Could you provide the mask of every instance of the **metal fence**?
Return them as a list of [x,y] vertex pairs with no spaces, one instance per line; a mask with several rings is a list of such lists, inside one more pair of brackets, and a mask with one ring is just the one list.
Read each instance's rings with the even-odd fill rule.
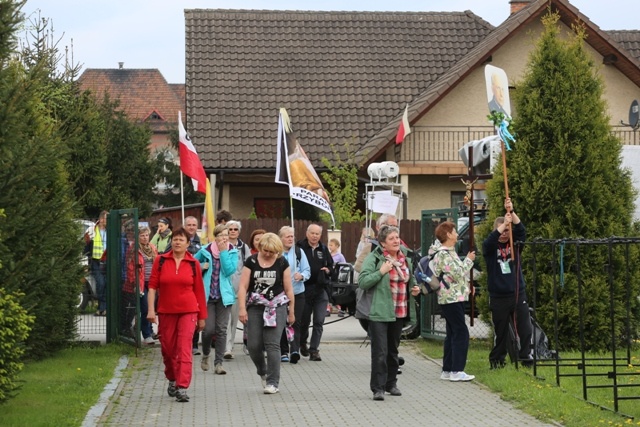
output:
[[[640,265],[634,262],[640,249],[640,238],[623,238],[613,237],[606,239],[586,239],[538,240],[524,243],[532,255],[531,263],[527,266],[532,276],[528,284],[531,290],[530,303],[535,312],[544,290],[544,295],[549,295],[549,282],[551,285],[553,322],[545,322],[552,325],[546,332],[553,347],[559,356],[554,359],[535,361],[533,374],[538,375],[538,367],[550,366],[554,368],[555,380],[558,386],[569,378],[579,378],[582,386],[582,398],[605,409],[622,412],[621,403],[640,400],[640,386],[637,382],[640,372],[632,369],[634,357],[638,350],[633,345],[640,333],[633,325],[637,324],[634,312],[638,307],[637,278],[640,273]],[[577,302],[578,326],[577,339],[579,356],[575,358],[564,357],[561,351],[568,346],[562,342],[568,339],[566,329],[567,313],[560,308],[568,293],[574,293]],[[607,325],[607,331],[602,338],[608,340],[609,351],[597,356],[590,352],[589,344],[585,338],[596,324]],[[609,311],[596,313],[585,303],[595,296],[585,291],[589,282],[596,283],[604,292],[598,294],[598,298],[604,298]],[[591,392],[596,389],[611,389],[611,397],[604,402],[595,402]],[[586,269],[582,267],[603,258],[605,262],[603,270]],[[565,289],[569,280],[568,275],[574,283],[570,290]],[[611,401],[614,408],[608,406]]]
[[[559,386],[570,378],[577,378],[581,381],[582,398],[605,409],[625,413],[622,404],[640,399],[640,385],[637,381],[640,371],[632,369],[638,356],[638,344],[633,341],[640,336],[636,319],[640,296],[636,282],[640,276],[640,266],[633,261],[640,251],[640,238],[613,238],[590,240],[586,239],[538,240],[523,243],[532,258],[525,268],[529,304],[534,313],[539,312],[538,302],[546,300],[544,328],[539,332],[534,328],[533,342],[537,343],[546,336],[551,349],[555,352],[556,358],[538,360],[536,351],[531,352],[534,358],[533,375],[538,376],[540,368],[552,367],[555,382]],[[446,336],[445,323],[441,316],[436,295],[421,296],[421,337],[442,339]],[[590,344],[586,338],[595,324],[607,326],[603,339],[608,340],[609,352],[596,355],[590,351]],[[467,305],[467,324],[472,338],[490,338],[492,334],[490,319],[476,318],[472,327],[469,306]],[[586,303],[593,295],[585,292],[585,283],[599,283],[604,292],[598,294],[597,298],[606,298],[607,311],[594,312]],[[576,318],[568,319],[566,301],[560,309],[567,292],[575,292],[576,307],[570,307],[577,313],[578,329],[576,333],[566,325],[571,321],[575,324]],[[593,392],[597,389],[607,389],[611,391],[610,398],[600,402],[594,401]],[[604,267],[600,270],[582,267],[604,259]],[[562,353],[569,350],[579,353],[578,357],[568,357]],[[568,291],[565,287],[570,280],[574,286]],[[566,341],[577,342],[572,348]]]
[[107,222],[107,248],[105,272],[107,285],[106,290],[107,312],[106,316],[96,315],[97,302],[94,296],[87,307],[77,315],[77,332],[82,340],[113,342],[117,340],[140,346],[140,303],[139,298],[140,290],[137,286],[138,268],[132,269],[134,276],[129,278],[134,287],[130,289],[124,286],[127,279],[127,259],[134,260],[131,256],[131,251],[138,247],[138,209],[110,210]]

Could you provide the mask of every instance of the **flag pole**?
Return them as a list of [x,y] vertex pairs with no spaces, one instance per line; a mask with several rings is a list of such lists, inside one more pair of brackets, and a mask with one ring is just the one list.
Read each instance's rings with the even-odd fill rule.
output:
[[294,212],[293,203],[293,199],[290,191],[290,209],[291,223],[291,227],[294,228]]
[[185,214],[184,201],[183,182],[183,174],[181,170],[180,175],[180,185],[181,203],[182,223],[183,225],[185,221]]
[[[505,198],[508,199],[510,198],[509,193],[508,179],[506,157],[506,151],[505,142],[501,140],[501,152],[503,171],[503,176],[505,192]],[[513,232],[512,227],[509,227],[509,237],[510,247],[513,248]],[[515,251],[511,250],[511,258],[513,262],[515,259]]]

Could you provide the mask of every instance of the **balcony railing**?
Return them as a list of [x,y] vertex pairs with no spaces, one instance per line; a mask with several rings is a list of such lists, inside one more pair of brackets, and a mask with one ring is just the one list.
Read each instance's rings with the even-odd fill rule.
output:
[[[495,134],[494,126],[418,126],[413,128],[411,133],[400,147],[400,162],[415,164],[421,162],[460,162],[459,151],[467,142],[484,138]],[[617,125],[612,127],[612,133],[621,140],[623,145],[640,145],[640,136],[629,127]]]

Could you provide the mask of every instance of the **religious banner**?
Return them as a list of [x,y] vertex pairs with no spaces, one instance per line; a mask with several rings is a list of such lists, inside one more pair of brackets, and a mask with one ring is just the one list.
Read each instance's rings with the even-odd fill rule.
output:
[[287,110],[281,107],[279,117],[277,147],[277,157],[275,182],[289,186],[291,198],[310,204],[330,214],[333,222],[333,214],[328,195],[324,188],[322,183],[309,159],[299,143],[297,138],[292,129]]

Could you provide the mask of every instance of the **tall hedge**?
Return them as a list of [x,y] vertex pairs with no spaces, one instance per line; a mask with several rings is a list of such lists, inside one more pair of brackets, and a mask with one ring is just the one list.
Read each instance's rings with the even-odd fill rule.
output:
[[[596,240],[614,236],[627,236],[633,233],[632,220],[635,194],[629,172],[621,168],[621,143],[612,133],[599,70],[585,46],[583,30],[577,25],[567,38],[560,32],[558,14],[550,13],[543,18],[544,31],[529,59],[523,79],[516,83],[514,120],[512,125],[517,141],[507,155],[509,190],[515,209],[527,227],[528,241],[538,239],[583,239]],[[608,264],[606,247],[584,246],[579,269],[574,248],[569,246],[561,255],[559,245],[553,258],[548,248],[540,249],[537,258],[537,318],[548,332],[554,329],[554,297],[558,305],[560,342],[564,348],[578,348],[580,335],[578,289],[578,270],[583,280],[582,310],[586,348],[594,350],[605,350],[611,347],[612,337],[609,320],[609,289],[607,283]],[[628,338],[625,331],[626,301],[625,269],[621,250],[614,250],[611,267],[614,280],[614,309],[616,321],[615,337],[618,344]],[[490,220],[503,213],[504,190],[501,164],[488,187],[491,210]],[[534,252],[530,246],[522,256],[531,294],[532,281],[531,260]],[[638,299],[630,301],[632,311],[631,326],[634,336],[638,329]],[[554,276],[551,272],[564,270],[563,283],[556,275],[557,297],[553,293]],[[630,252],[633,269],[639,263],[638,250],[633,246]],[[631,280],[631,295],[638,295],[639,286],[637,276]]]
[[25,294],[18,302],[35,318],[34,326],[26,342],[29,356],[36,358],[47,355],[66,345],[75,335],[75,299],[80,288],[82,273],[78,257],[81,246],[78,227],[73,221],[74,203],[63,158],[65,150],[54,123],[46,116],[41,87],[47,78],[46,64],[27,70],[14,59],[16,30],[21,18],[19,11],[20,3],[0,0],[0,103],[0,206],[4,207],[5,217],[0,222],[0,257],[3,267],[0,271],[0,286],[9,294]]

